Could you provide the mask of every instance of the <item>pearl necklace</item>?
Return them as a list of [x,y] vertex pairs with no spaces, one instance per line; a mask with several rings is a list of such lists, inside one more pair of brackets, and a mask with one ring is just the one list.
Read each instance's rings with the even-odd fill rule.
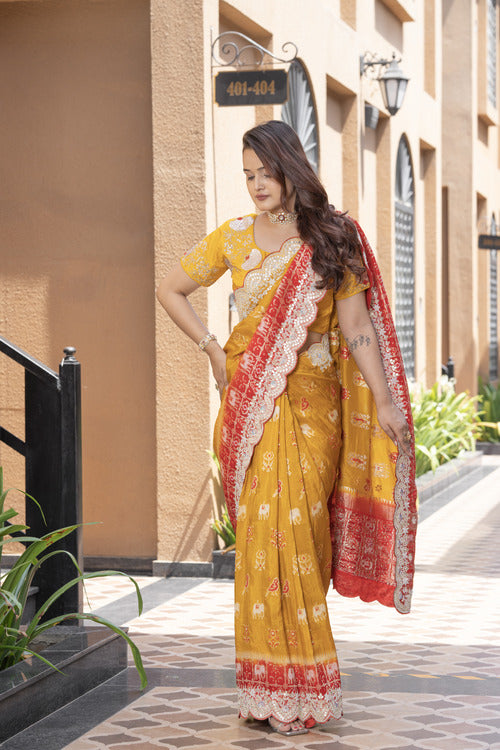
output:
[[288,212],[280,211],[277,213],[273,213],[269,211],[266,212],[269,219],[273,224],[286,224],[293,223],[297,220],[298,214],[297,212]]

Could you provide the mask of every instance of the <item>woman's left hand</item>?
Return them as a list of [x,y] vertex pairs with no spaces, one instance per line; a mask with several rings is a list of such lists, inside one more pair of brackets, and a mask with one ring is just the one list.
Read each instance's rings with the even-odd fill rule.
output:
[[386,433],[406,455],[410,456],[412,452],[412,441],[410,429],[404,415],[398,407],[391,401],[377,407],[377,414],[379,423]]
[[206,346],[206,351],[209,357],[214,377],[216,381],[216,387],[219,393],[220,398],[222,401],[223,391],[228,386],[226,366],[226,353],[222,347],[216,341],[212,341]]

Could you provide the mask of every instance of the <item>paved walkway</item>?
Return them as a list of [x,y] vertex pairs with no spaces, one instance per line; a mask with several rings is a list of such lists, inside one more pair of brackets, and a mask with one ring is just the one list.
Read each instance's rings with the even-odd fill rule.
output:
[[150,681],[147,691],[141,694],[135,672],[132,668],[2,745],[5,750],[18,750],[37,747],[47,750],[147,750],[158,748],[201,750],[247,750],[299,748],[306,750],[389,750],[393,748],[420,748],[428,750],[500,750],[500,558],[497,547],[500,536],[500,457],[485,457],[480,481],[459,494],[452,490],[424,504],[418,538],[417,571],[412,613],[404,616],[377,604],[368,605],[330,593],[328,600],[343,678],[344,717],[296,738],[280,737],[258,722],[248,723],[238,719],[235,704],[232,625],[232,582],[201,579],[164,579],[139,577],[147,612],[135,619],[133,590],[125,580],[94,580],[87,589],[96,611],[128,625],[136,641],[140,644]]

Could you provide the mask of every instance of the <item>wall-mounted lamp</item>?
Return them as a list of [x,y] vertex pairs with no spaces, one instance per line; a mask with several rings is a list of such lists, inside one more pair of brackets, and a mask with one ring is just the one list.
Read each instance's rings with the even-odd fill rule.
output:
[[[369,70],[372,74],[372,78],[379,81],[384,105],[391,115],[395,115],[402,105],[409,77],[401,70],[398,64],[402,59],[397,60],[394,52],[391,60],[385,59],[381,59],[378,55],[367,52],[360,57],[360,75],[364,76]],[[378,72],[374,70],[375,66],[379,66]],[[380,68],[386,68],[382,74]]]

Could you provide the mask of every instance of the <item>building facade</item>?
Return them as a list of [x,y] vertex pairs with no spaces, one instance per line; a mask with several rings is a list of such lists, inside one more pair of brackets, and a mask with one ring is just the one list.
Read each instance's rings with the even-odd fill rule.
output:
[[[306,9],[300,0],[185,0],[40,0],[0,1],[0,51],[2,216],[0,333],[55,368],[65,345],[76,345],[83,376],[84,519],[95,524],[85,528],[85,555],[92,559],[112,558],[119,564],[168,573],[171,561],[185,564],[176,570],[203,572],[213,550],[211,434],[219,402],[206,358],[170,322],[153,297],[156,284],[185,250],[227,218],[253,211],[241,170],[241,136],[247,128],[271,118],[288,119],[299,129],[333,204],[358,218],[376,252],[393,308],[409,376],[428,386],[440,376],[442,364],[453,356],[458,389],[477,390],[477,377],[498,378],[497,259],[493,252],[478,249],[478,236],[500,222],[498,85],[499,8],[496,0],[311,0]],[[225,32],[242,33],[279,57],[287,58],[287,41],[297,46],[297,58],[289,70],[291,94],[288,104],[224,107],[214,104],[214,78],[229,55],[215,39]],[[410,80],[401,109],[391,117],[384,106],[378,81],[360,70],[361,55],[390,59],[394,52]],[[230,278],[223,277],[215,286],[197,291],[190,299],[208,326],[223,342],[233,323]],[[2,424],[16,432],[22,416],[23,386],[13,367],[0,363]],[[22,464],[0,444],[0,462],[14,484],[22,484]]]

